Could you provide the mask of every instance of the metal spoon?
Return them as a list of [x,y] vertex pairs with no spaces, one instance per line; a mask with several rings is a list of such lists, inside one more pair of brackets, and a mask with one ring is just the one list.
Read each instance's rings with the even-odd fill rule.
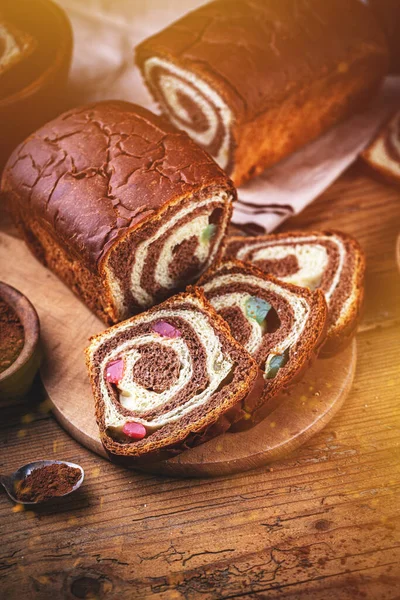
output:
[[[84,479],[84,470],[80,465],[64,461],[50,460],[43,460],[26,464],[18,469],[12,474],[8,476],[6,475],[0,475],[0,483],[2,484],[8,495],[14,502],[25,505],[30,505],[39,504],[51,500],[56,500],[69,494],[77,490],[81,485]],[[80,478],[71,490],[59,496],[54,496],[48,499],[41,501],[21,501],[14,495],[17,483],[25,479],[33,470],[46,466],[52,465],[53,464],[64,464],[71,467],[79,469],[81,473],[81,477]]]

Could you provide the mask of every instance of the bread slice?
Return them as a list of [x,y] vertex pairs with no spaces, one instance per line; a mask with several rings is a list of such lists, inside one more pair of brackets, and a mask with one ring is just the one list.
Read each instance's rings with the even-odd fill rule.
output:
[[192,446],[197,445],[223,432],[238,420],[251,413],[257,405],[263,386],[263,379],[256,362],[232,336],[226,323],[217,314],[200,291],[195,290],[177,295],[148,311],[112,327],[93,337],[86,351],[87,366],[94,394],[97,420],[103,445],[112,459],[128,464],[161,460],[175,455]]
[[385,177],[400,185],[400,109],[391,118],[379,132],[373,141],[362,154],[362,158],[374,169],[380,173]]
[[327,311],[324,295],[320,290],[312,291],[282,282],[271,276],[266,275],[252,265],[235,260],[221,262],[215,269],[207,272],[199,282],[206,296],[215,309],[228,323],[232,334],[255,359],[264,373],[264,390],[258,408],[266,403],[280,391],[299,378],[307,367],[324,339]]
[[5,21],[0,18],[0,78],[13,67],[20,63],[32,54],[37,44],[35,39],[29,33],[21,31],[13,25]]
[[225,258],[235,258],[250,262],[263,271],[274,275],[283,281],[306,287],[312,290],[319,288],[324,292],[328,308],[328,326],[326,340],[320,352],[320,356],[331,356],[341,350],[350,340],[356,328],[362,305],[364,291],[363,287],[365,267],[364,253],[356,240],[341,231],[313,231],[309,232],[299,231],[252,237],[228,237],[225,249]]

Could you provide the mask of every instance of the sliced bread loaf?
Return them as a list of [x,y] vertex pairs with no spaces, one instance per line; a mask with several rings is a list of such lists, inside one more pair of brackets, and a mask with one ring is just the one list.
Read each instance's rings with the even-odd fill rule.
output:
[[299,377],[307,367],[325,336],[325,330],[327,311],[324,295],[320,290],[312,291],[282,282],[273,277],[266,275],[252,265],[233,260],[221,262],[216,268],[205,273],[199,283],[203,288],[206,296],[216,310],[228,323],[232,334],[255,359],[264,373],[264,390],[258,406],[263,405],[281,390]]
[[95,399],[97,420],[103,445],[111,457],[127,464],[161,460],[179,453],[185,449],[203,442],[227,430],[231,425],[253,411],[263,388],[263,378],[255,360],[232,336],[226,323],[217,314],[200,291],[195,289],[190,292],[177,295],[148,311],[114,326],[94,337],[86,351],[88,369]]
[[328,307],[328,327],[326,339],[320,354],[322,356],[330,356],[342,349],[350,339],[355,330],[362,305],[365,262],[363,251],[356,240],[339,231],[305,232],[294,231],[286,233],[252,237],[231,237],[227,239],[225,257],[248,261],[263,271],[274,275],[283,281],[306,287],[312,290],[320,288],[324,294]]
[[400,184],[400,109],[391,118],[379,132],[373,141],[362,154],[363,159],[374,169],[393,182]]

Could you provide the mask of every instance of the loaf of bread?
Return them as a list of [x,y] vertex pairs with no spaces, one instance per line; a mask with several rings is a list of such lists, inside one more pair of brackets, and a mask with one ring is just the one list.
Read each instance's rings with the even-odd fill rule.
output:
[[293,232],[253,237],[228,237],[225,253],[226,258],[234,258],[250,262],[266,273],[272,274],[283,281],[306,287],[312,290],[320,288],[324,293],[328,308],[328,328],[325,342],[320,352],[320,356],[329,356],[336,353],[344,347],[351,338],[355,330],[363,301],[365,261],[364,254],[357,241],[345,234],[337,231],[311,232]]
[[186,130],[197,143],[207,150],[238,185],[276,163],[358,109],[376,90],[388,68],[388,50],[384,35],[371,12],[358,0],[234,0],[216,0],[188,14],[162,31],[142,42],[136,49],[136,61],[154,98],[171,121],[180,128]]
[[285,283],[263,273],[252,265],[235,260],[221,262],[214,268],[206,272],[199,282],[207,298],[218,313],[228,324],[232,334],[256,360],[264,375],[264,389],[256,410],[264,405],[284,388],[298,379],[308,366],[325,338],[327,313],[327,308],[323,293],[319,290],[313,291]]
[[400,184],[400,111],[397,111],[390,119],[379,132],[375,138],[362,154],[363,159],[374,169],[388,179],[395,183]]
[[157,461],[176,455],[185,449],[201,443],[227,430],[232,424],[251,413],[258,402],[263,384],[263,377],[254,360],[231,335],[225,322],[216,313],[200,291],[195,289],[190,293],[184,293],[173,297],[158,306],[117,325],[94,337],[86,352],[88,369],[95,399],[97,420],[103,445],[112,458],[127,464]]
[[117,322],[158,302],[194,280],[218,257],[236,193],[230,181],[217,164],[185,134],[143,108],[124,102],[110,101],[71,110],[40,129],[17,148],[10,158],[3,174],[2,189],[12,215],[33,252],[74,290],[98,316],[108,323]]

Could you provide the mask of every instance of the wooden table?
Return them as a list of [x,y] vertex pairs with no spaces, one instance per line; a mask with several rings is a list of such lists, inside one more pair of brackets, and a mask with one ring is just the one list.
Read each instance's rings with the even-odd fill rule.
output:
[[303,214],[287,222],[283,229],[335,227],[357,236],[366,251],[368,260],[366,307],[358,338],[359,357],[354,387],[343,408],[325,430],[292,456],[267,468],[211,480],[176,480],[135,473],[112,465],[76,444],[52,418],[39,382],[26,405],[0,410],[0,469],[6,473],[33,459],[60,458],[80,463],[86,471],[86,480],[80,494],[65,500],[64,504],[33,511],[19,511],[4,494],[0,496],[0,597],[6,600],[79,598],[187,600],[239,598],[249,600],[288,598],[329,600],[366,599],[380,600],[400,598],[400,335],[400,279],[395,260],[395,241],[400,228],[400,191],[372,178],[360,163],[352,168]]

